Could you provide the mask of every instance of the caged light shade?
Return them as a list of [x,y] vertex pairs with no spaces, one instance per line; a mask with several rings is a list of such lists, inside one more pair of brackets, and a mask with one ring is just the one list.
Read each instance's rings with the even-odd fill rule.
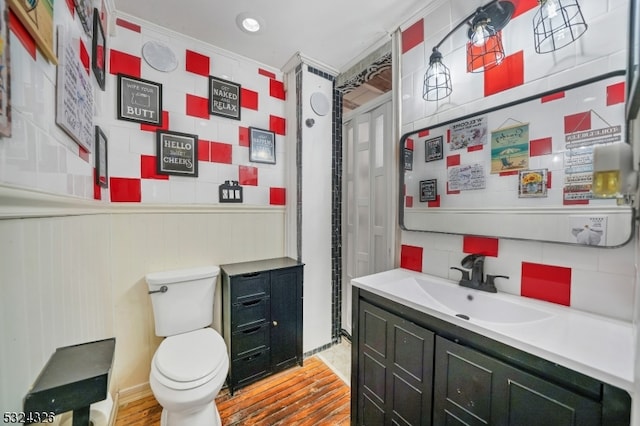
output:
[[489,36],[484,39],[484,43],[480,44],[474,43],[472,40],[467,43],[467,72],[473,73],[482,72],[493,68],[501,63],[505,56],[504,49],[502,42],[502,33],[498,31]]
[[450,73],[449,69],[442,63],[442,54],[434,46],[430,59],[430,64],[424,77],[423,90],[423,99],[430,101],[436,101],[448,97],[452,91],[452,87]]
[[538,53],[547,53],[555,51],[576,41],[588,28],[577,0],[538,0],[540,6],[533,19],[534,41],[535,51]]

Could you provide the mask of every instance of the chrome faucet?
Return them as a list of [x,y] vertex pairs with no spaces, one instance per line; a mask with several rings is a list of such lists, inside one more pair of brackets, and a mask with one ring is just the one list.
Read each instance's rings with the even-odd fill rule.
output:
[[[449,268],[460,271],[462,275],[459,285],[470,288],[494,293],[498,292],[495,286],[495,278],[503,278],[508,279],[508,276],[500,275],[486,275],[486,282],[484,279],[484,264],[485,256],[480,254],[470,254],[462,259],[461,264],[465,269],[454,267]],[[471,273],[468,272],[470,268]]]

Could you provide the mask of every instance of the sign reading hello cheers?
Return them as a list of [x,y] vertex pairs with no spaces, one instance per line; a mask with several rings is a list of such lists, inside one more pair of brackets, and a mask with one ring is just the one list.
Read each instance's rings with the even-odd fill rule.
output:
[[129,76],[118,74],[118,119],[137,122],[157,126],[162,126],[162,84]]
[[198,135],[161,130],[156,131],[157,153],[157,173],[162,174],[177,175],[193,177],[198,177]]
[[241,95],[241,85],[209,75],[209,114],[216,115],[237,120],[241,120],[241,107],[240,103]]

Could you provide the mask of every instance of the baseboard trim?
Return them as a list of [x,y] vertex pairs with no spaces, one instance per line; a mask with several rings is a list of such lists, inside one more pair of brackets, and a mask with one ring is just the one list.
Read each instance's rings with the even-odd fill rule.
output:
[[120,390],[116,395],[117,403],[113,405],[121,406],[147,397],[153,395],[152,391],[148,382],[146,382],[141,384],[128,388]]

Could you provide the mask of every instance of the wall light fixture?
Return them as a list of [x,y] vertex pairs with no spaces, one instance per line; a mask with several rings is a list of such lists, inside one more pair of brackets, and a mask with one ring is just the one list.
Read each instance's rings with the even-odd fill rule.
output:
[[547,53],[555,51],[577,40],[588,29],[577,0],[538,0],[540,6],[534,17],[533,22],[535,51],[538,53]]

